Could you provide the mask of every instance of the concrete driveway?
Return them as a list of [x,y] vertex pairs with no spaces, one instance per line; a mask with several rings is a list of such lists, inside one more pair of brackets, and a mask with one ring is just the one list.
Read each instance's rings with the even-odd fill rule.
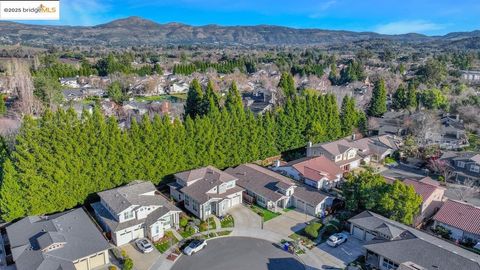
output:
[[349,263],[353,261],[363,254],[362,242],[354,237],[347,233],[349,237],[347,241],[339,246],[333,247],[328,246],[325,242],[319,245],[311,250],[322,263],[325,266],[331,266],[344,268]]
[[243,270],[247,269],[256,270],[304,270],[305,268],[302,262],[296,256],[284,251],[268,241],[246,237],[229,237],[209,240],[205,249],[191,256],[181,256],[173,266],[171,270],[201,270],[205,269],[212,270]]
[[249,228],[260,229],[261,227],[261,217],[255,213],[247,207],[243,205],[238,205],[233,208],[229,209],[228,213],[229,213],[233,216],[234,220],[234,228],[237,229],[251,229]]
[[293,233],[302,229],[306,226],[306,222],[312,221],[315,217],[306,214],[295,210],[291,210],[287,212],[264,223],[264,229],[272,231],[284,236],[287,237]]
[[134,242],[129,244],[120,247],[120,249],[125,250],[125,251],[129,257],[133,260],[134,264],[134,268],[137,270],[147,270],[151,268],[151,267],[157,260],[160,256],[161,255],[158,251],[158,250],[154,248],[153,252],[147,253],[145,254],[138,250]]

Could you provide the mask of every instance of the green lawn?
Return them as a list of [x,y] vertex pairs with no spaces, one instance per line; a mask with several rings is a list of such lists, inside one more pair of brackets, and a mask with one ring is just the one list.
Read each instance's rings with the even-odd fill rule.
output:
[[284,209],[283,210],[285,213],[295,209],[296,208],[292,206]]
[[135,100],[140,101],[156,101],[169,100],[173,102],[179,101],[186,100],[186,94],[173,94],[171,95],[165,95],[145,96],[137,96],[136,95]]
[[172,232],[168,231],[169,232],[166,232],[164,237],[159,241],[155,243],[154,244],[154,245],[160,253],[162,253],[166,252],[169,248],[177,243],[178,243],[178,239],[174,236]]
[[209,217],[207,221],[208,221],[209,227],[210,230],[214,230],[216,229],[216,225],[215,221],[213,217]]
[[229,228],[234,227],[234,220],[233,216],[229,215],[225,216],[221,221],[221,227],[224,228]]
[[217,232],[217,235],[220,236],[224,236],[228,235],[233,231],[228,230],[227,231],[223,231]]
[[256,205],[252,205],[251,207],[252,211],[253,211],[262,217],[263,217],[263,221],[265,222],[274,218],[280,215],[280,213],[276,213],[261,207]]

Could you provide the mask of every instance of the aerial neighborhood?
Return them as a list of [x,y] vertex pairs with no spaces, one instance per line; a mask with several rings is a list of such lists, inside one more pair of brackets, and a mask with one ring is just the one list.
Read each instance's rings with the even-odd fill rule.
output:
[[[326,270],[480,270],[480,36],[478,31],[426,35],[420,34],[358,32],[292,28],[268,25],[232,26],[172,23],[162,24],[139,17],[130,17],[92,26],[39,25],[0,21],[0,220],[0,270]],[[140,1],[134,10],[154,6],[149,12],[160,10],[160,5]],[[330,0],[321,12],[340,3]],[[323,16],[310,14],[312,20]]]

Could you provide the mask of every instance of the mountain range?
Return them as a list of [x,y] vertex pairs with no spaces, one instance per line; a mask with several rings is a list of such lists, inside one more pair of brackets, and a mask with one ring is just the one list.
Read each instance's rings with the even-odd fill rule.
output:
[[398,42],[419,43],[444,43],[461,42],[477,47],[480,36],[480,31],[450,33],[443,36],[428,36],[420,34],[386,35],[370,32],[360,32],[314,29],[300,29],[278,26],[267,25],[247,26],[222,26],[216,25],[194,26],[178,23],[161,24],[138,17],[129,17],[94,26],[69,26],[35,25],[10,22],[0,22],[0,44],[20,44],[34,46],[60,45],[65,46],[90,46],[94,45],[111,46],[135,46],[148,45],[152,46],[169,45],[216,45],[239,46],[281,46],[340,45],[349,42],[368,40],[386,40]]

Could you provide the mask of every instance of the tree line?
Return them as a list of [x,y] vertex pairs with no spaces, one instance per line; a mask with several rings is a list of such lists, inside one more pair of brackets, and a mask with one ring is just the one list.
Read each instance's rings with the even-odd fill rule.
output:
[[209,85],[204,89],[194,81],[190,89],[184,121],[145,116],[140,122],[132,121],[130,128],[121,130],[115,118],[105,118],[97,107],[92,113],[84,112],[79,119],[73,110],[46,111],[43,116],[37,119],[25,117],[13,150],[4,160],[0,193],[0,210],[3,219],[9,221],[23,216],[58,212],[84,203],[87,197],[93,193],[121,185],[136,179],[150,180],[157,184],[177,172],[211,164],[219,168],[223,168],[266,158],[284,151],[305,146],[307,141],[319,142],[336,139],[344,135],[358,124],[356,120],[340,121],[340,115],[357,118],[358,112],[352,110],[353,100],[345,101],[344,110],[340,111],[333,95],[318,96],[309,94],[288,99],[284,105],[271,113],[256,117],[249,111],[245,111],[236,85],[232,84],[224,100],[220,99]]
[[174,65],[173,70],[173,74],[190,75],[195,72],[204,72],[208,69],[214,69],[219,73],[226,74],[233,73],[237,68],[240,72],[247,73],[252,73],[256,72],[256,65],[254,62],[241,59],[237,60],[231,60],[223,61],[216,63],[201,61],[195,61],[194,63],[186,64],[178,64]]

